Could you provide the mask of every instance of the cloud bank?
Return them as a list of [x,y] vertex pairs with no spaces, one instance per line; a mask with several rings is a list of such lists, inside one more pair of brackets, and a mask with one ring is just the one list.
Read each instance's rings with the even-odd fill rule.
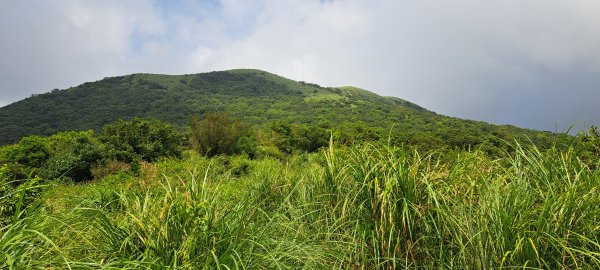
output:
[[378,1],[345,0],[331,1],[258,0],[150,1],[91,0],[87,1],[66,0],[50,1],[34,0],[3,3],[0,12],[0,106],[54,88],[64,88],[110,76],[143,72],[178,74],[247,67],[263,69],[283,76],[330,86],[355,85],[380,94],[399,97],[446,115],[539,129],[560,131],[572,124],[600,124],[600,113],[597,108],[600,100],[600,3],[594,0],[505,0],[483,1],[471,0],[437,1],[384,0]]

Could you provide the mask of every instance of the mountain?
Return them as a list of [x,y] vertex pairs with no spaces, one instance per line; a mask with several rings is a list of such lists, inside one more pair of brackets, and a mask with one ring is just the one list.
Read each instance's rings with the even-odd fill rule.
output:
[[250,124],[261,125],[277,120],[330,127],[349,126],[368,128],[392,132],[408,143],[468,147],[484,143],[499,144],[503,140],[521,139],[526,138],[542,145],[549,145],[557,135],[551,133],[524,129],[511,126],[501,126],[475,121],[458,119],[437,114],[405,100],[394,97],[384,97],[356,87],[322,87],[316,84],[293,81],[261,70],[240,69],[234,70],[182,75],[136,74],[107,78],[63,90],[56,89],[48,93],[33,96],[0,108],[0,144],[14,143],[26,135],[48,135],[67,130],[100,130],[102,126],[121,118],[140,117],[151,117],[167,121],[184,128],[191,114],[203,115],[208,112],[226,112]]

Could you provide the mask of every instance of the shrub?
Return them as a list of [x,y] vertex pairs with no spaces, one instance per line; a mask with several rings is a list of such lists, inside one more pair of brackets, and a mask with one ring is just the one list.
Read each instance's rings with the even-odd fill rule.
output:
[[296,124],[292,124],[281,121],[277,121],[271,124],[270,128],[274,137],[271,141],[283,152],[290,154],[296,151],[307,152],[315,152],[320,148],[327,145],[329,136],[326,130],[319,127]]
[[600,132],[597,127],[591,126],[587,132],[580,133],[577,137],[579,138],[581,156],[585,159],[589,161],[598,161],[600,158]]
[[280,149],[275,146],[261,146],[263,145],[259,146],[256,152],[256,157],[261,158],[270,158],[283,159],[285,158],[285,154],[279,150]]
[[50,149],[45,139],[39,136],[29,136],[21,139],[17,144],[4,147],[0,152],[0,161],[15,163],[30,167],[43,167],[50,157]]
[[31,176],[35,176],[40,174],[41,169],[37,168],[33,168],[17,163],[8,163],[3,166],[6,166],[7,170],[5,177],[11,181],[16,185],[23,182]]
[[48,179],[62,178],[78,182],[93,179],[92,168],[102,161],[106,155],[105,147],[93,136],[93,131],[85,132],[65,132],[54,135],[48,138],[48,144],[54,150],[44,169],[44,176]]
[[294,144],[296,148],[302,151],[307,152],[315,152],[319,149],[327,145],[328,141],[329,135],[326,130],[319,127],[302,125],[298,125],[293,129],[294,133]]
[[[20,217],[39,195],[41,191],[41,187],[38,185],[41,179],[36,177],[30,178],[26,180],[20,185],[15,182],[12,178],[10,170],[7,165],[2,165],[0,168],[0,225],[7,224],[12,220],[13,221]],[[0,231],[0,236],[2,235]]]
[[177,157],[181,156],[183,144],[183,135],[171,125],[158,120],[152,119],[134,118],[128,121],[120,120],[115,123],[105,126],[100,139],[110,147],[110,155],[118,160],[130,162],[138,158],[147,161],[154,161],[160,157],[170,156]]
[[125,172],[131,170],[130,165],[124,162],[113,159],[107,161],[103,164],[98,165],[93,168],[92,169],[92,174],[94,179],[101,179],[107,176],[115,174],[121,172]]
[[230,174],[236,177],[240,177],[241,176],[246,175],[250,172],[251,168],[251,163],[248,156],[246,155],[238,155],[236,156],[231,156],[224,160],[224,168],[230,172]]
[[196,116],[191,116],[189,121],[190,133],[190,142],[194,150],[203,155],[209,156],[213,156],[221,154],[232,154],[241,152],[237,146],[239,146],[238,142],[245,134],[247,129],[238,119],[232,119],[225,113],[208,113],[205,118],[206,119],[201,120]]
[[86,180],[92,178],[91,171],[92,166],[104,159],[105,155],[105,148],[94,136],[92,131],[84,131],[80,132],[67,132],[59,133],[49,137],[30,136],[24,138],[17,144],[4,147],[0,151],[0,162],[6,163],[8,167],[10,179],[20,181],[31,176],[41,176],[46,179],[63,178],[78,181]]

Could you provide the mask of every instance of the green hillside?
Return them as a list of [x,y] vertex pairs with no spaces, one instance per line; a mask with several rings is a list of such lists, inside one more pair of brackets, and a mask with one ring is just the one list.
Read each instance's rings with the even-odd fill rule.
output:
[[185,127],[190,115],[204,115],[209,112],[225,112],[249,124],[260,125],[277,120],[315,125],[325,128],[334,128],[359,125],[376,130],[381,134],[393,134],[394,139],[401,143],[428,145],[432,148],[446,145],[466,148],[484,143],[497,144],[502,140],[523,139],[527,137],[541,147],[548,146],[553,141],[551,133],[534,131],[508,126],[498,126],[480,122],[457,119],[436,114],[408,101],[393,97],[383,97],[355,87],[324,87],[314,84],[294,81],[260,70],[239,69],[235,70],[183,75],[136,74],[109,78],[39,95],[0,108],[0,144],[14,143],[26,135],[49,135],[64,131],[77,130],[101,130],[102,126],[122,118],[130,118],[135,116],[157,118],[174,124],[181,129]]

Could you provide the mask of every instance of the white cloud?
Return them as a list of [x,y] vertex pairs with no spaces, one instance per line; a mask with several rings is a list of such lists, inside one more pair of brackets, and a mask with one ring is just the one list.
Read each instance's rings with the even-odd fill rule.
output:
[[0,64],[0,90],[2,94],[0,102],[5,104],[33,93],[45,92],[53,88],[63,88],[87,81],[94,80],[126,70],[130,43],[130,36],[135,31],[147,32],[160,31],[160,21],[152,11],[152,6],[142,1],[128,1],[129,5],[115,4],[122,1],[65,1],[20,1],[4,5],[0,12],[1,21],[0,28],[0,35],[3,41],[0,45],[0,53],[3,60]]

